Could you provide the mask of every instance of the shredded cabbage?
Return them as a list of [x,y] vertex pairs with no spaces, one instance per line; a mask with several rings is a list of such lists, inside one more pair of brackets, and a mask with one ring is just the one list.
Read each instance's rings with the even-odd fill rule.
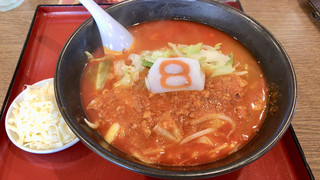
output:
[[127,66],[124,68],[126,68],[122,77],[120,80],[113,84],[113,87],[129,87],[133,85],[133,80],[131,76],[130,75],[134,72],[129,72],[129,70],[128,66],[124,65]]
[[160,50],[152,51],[144,51],[141,55],[141,61],[143,66],[147,67],[151,67],[155,61],[159,58],[177,57],[185,57],[198,60],[200,64],[201,68],[205,73],[211,77],[233,73],[236,69],[232,67],[233,63],[233,54],[227,55],[223,54],[220,50],[221,43],[216,44],[214,47],[200,43],[192,45],[188,45],[168,43],[168,46],[172,49],[164,48]]
[[133,85],[139,78],[139,72],[143,71],[145,67],[151,68],[156,60],[160,58],[183,57],[194,59],[199,61],[202,71],[204,71],[207,76],[212,77],[233,73],[236,69],[232,66],[233,64],[233,54],[227,55],[223,54],[220,50],[221,43],[219,43],[214,46],[204,45],[201,43],[190,45],[168,43],[169,48],[163,48],[159,50],[151,51],[143,51],[140,55],[136,54],[130,54],[128,58],[132,61],[131,65],[125,65],[124,61],[119,61],[114,63],[114,71],[116,76],[121,77],[117,82],[113,84],[113,87],[129,87]]
[[143,65],[147,67],[151,67],[156,60],[160,58],[166,58],[170,57],[172,53],[171,50],[167,49],[163,49],[161,50],[157,50],[152,52],[150,51],[144,51],[141,55],[141,60]]
[[200,51],[202,47],[202,43],[199,43],[195,45],[191,45],[186,47],[182,49],[181,49],[183,54],[185,54],[187,58],[188,57],[191,57],[192,55],[200,53]]
[[129,56],[129,60],[130,58],[132,62],[131,65],[125,65],[124,61],[118,61],[114,63],[114,71],[117,76],[121,77],[120,80],[119,80],[113,84],[113,87],[123,87],[121,88],[131,87],[139,78],[139,72],[143,71],[145,67],[143,65],[142,61],[140,60],[141,56],[136,54],[132,54],[130,55]]

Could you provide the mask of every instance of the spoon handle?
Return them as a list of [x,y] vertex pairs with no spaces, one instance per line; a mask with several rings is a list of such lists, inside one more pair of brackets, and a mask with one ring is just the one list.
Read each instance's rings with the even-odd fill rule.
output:
[[121,51],[124,49],[129,49],[133,41],[133,38],[130,32],[119,23],[97,4],[92,0],[79,0],[88,11],[90,12],[94,19],[98,27],[102,41],[103,46],[107,48],[108,49],[116,51]]

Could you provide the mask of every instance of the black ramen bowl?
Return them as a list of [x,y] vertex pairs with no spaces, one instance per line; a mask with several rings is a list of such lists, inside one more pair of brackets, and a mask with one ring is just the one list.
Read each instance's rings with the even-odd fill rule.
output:
[[252,54],[256,57],[265,75],[268,84],[274,86],[280,95],[277,101],[278,110],[275,112],[268,111],[265,121],[260,130],[251,141],[237,152],[223,159],[210,163],[195,166],[185,167],[178,167],[146,164],[122,152],[109,144],[94,130],[88,127],[84,120],[86,116],[80,97],[80,82],[81,74],[87,62],[87,58],[84,53],[86,51],[92,52],[101,47],[101,42],[99,33],[96,25],[92,18],[83,23],[73,34],[66,43],[61,53],[57,63],[54,80],[56,98],[61,112],[65,120],[72,130],[86,146],[104,158],[120,166],[135,172],[155,177],[183,179],[212,177],[224,174],[240,168],[252,162],[262,156],[276,144],[285,132],[289,126],[295,109],[297,96],[297,87],[295,73],[289,58],[284,49],[270,32],[254,20],[238,10],[223,4],[209,0],[131,0],[111,6],[105,10],[125,27],[148,21],[166,19],[175,19],[199,22],[218,29],[228,34],[236,39],[249,49]]

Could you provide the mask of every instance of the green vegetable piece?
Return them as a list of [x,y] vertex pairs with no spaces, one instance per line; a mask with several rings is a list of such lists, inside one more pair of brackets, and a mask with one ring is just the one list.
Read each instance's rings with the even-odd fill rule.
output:
[[169,57],[170,53],[168,50],[164,50],[166,51],[154,51],[151,56],[151,57],[153,60],[154,63],[158,58],[165,58]]
[[124,71],[124,74],[122,78],[120,80],[113,84],[113,87],[128,87],[132,85],[132,83],[133,83],[127,67],[126,68]]
[[185,55],[186,53],[186,57],[189,57],[194,54],[198,54],[200,51],[202,47],[202,43],[198,43],[198,44],[188,46],[182,49],[182,51]]
[[157,51],[159,50],[152,52],[152,54],[148,56],[145,56],[145,60],[153,63],[159,58],[165,58],[169,57],[170,53],[168,50],[164,51]]
[[232,73],[234,70],[232,67],[233,66],[216,66],[211,68],[215,69],[214,70],[214,71],[210,76],[211,78],[214,77],[222,75],[224,75]]
[[214,48],[217,50],[219,50],[221,47],[222,43],[217,43],[219,44],[216,44]]
[[142,60],[142,65],[146,67],[151,67],[156,60],[160,58],[166,58],[170,57],[171,52],[169,51],[171,50],[157,50],[151,53],[152,54],[142,55],[141,62]]
[[207,59],[205,58],[207,57],[200,57],[198,60],[200,64]]
[[232,52],[227,56],[229,56],[232,61],[233,59],[233,52]]
[[94,59],[93,55],[89,52],[87,51],[85,51],[85,55],[86,55],[88,59]]
[[152,62],[144,60],[142,60],[142,65],[146,67],[150,67],[151,68],[153,64]]
[[110,68],[110,66],[111,62],[109,61],[101,61],[98,66],[97,76],[96,83],[96,89],[99,90],[103,89],[105,85],[106,81],[107,80]]
[[233,52],[232,52],[228,55],[230,58],[230,60],[226,62],[225,66],[232,67],[233,63]]
[[228,66],[232,67],[233,61],[231,58],[230,60],[226,62],[225,66],[227,66],[230,67]]

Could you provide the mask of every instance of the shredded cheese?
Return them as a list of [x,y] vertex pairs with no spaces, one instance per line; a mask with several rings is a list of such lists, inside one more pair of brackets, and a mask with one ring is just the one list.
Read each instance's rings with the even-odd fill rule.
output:
[[58,109],[55,98],[54,93],[53,82],[51,82],[42,87],[31,86],[27,86],[26,93],[24,98],[22,102],[18,103],[14,103],[13,117],[9,118],[8,123],[8,129],[11,130],[17,134],[19,138],[18,143],[26,147],[33,149],[42,150],[55,149],[60,147],[73,141],[76,137],[69,128],[62,117]]

